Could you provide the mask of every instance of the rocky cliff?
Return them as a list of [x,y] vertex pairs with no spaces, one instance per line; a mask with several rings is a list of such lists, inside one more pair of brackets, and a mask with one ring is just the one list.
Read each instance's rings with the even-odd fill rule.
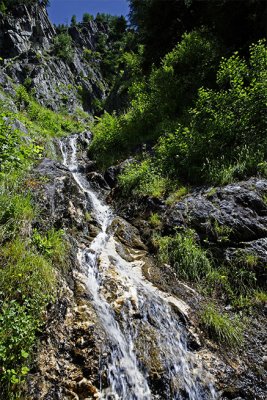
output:
[[84,49],[94,50],[99,32],[106,30],[102,25],[91,21],[79,28],[75,27],[68,29],[72,38],[73,55],[69,63],[54,54],[54,40],[56,32],[48,17],[46,8],[39,6],[18,6],[12,14],[0,15],[0,49],[1,65],[0,72],[3,82],[3,74],[9,76],[13,82],[23,84],[27,81],[27,87],[41,104],[50,107],[54,110],[65,108],[71,112],[80,107],[88,111],[93,111],[93,100],[105,97],[107,88],[100,72],[99,65],[95,62],[87,62],[84,57]]

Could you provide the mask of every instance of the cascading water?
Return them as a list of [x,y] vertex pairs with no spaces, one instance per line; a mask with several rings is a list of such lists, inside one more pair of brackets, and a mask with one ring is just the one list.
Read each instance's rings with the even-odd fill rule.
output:
[[[179,321],[179,317],[174,313],[163,294],[150,283],[144,279],[140,270],[141,260],[127,261],[117,251],[116,240],[112,231],[112,224],[114,217],[111,209],[100,200],[92,189],[85,175],[79,171],[77,155],[77,148],[78,134],[59,142],[63,158],[63,163],[72,173],[74,179],[80,188],[86,195],[93,209],[94,218],[99,222],[100,232],[91,243],[90,247],[81,246],[77,255],[78,261],[87,277],[87,287],[92,297],[92,301],[100,321],[106,333],[108,340],[105,351],[109,354],[106,362],[100,368],[100,376],[104,374],[107,382],[104,388],[100,388],[100,399],[136,400],[169,399],[179,399],[200,400],[217,399],[216,395],[207,375],[206,376],[196,360],[193,353],[187,349],[185,328]],[[151,377],[148,371],[146,359],[153,360],[157,367],[151,367],[164,372],[164,388],[156,390],[151,389]],[[120,294],[114,301],[110,300],[107,292],[113,290],[109,286],[110,275],[116,280],[116,287]]]

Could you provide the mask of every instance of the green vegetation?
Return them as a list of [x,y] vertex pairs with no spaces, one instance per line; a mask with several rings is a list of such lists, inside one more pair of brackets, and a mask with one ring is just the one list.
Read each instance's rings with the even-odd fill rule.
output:
[[166,203],[167,205],[171,205],[180,200],[185,196],[188,194],[188,188],[183,186],[180,187],[180,188],[170,194],[168,198],[166,199]]
[[31,97],[23,85],[19,85],[16,89],[16,102],[21,112],[17,116],[21,122],[25,123],[26,127],[31,131],[31,135],[35,138],[45,138],[46,142],[50,138],[63,136],[70,133],[79,132],[84,129],[84,125],[74,117],[63,113],[56,113],[42,106]]
[[178,233],[173,237],[167,236],[155,238],[155,243],[158,248],[158,256],[160,262],[169,264],[173,267],[179,278],[192,281],[199,281],[207,277],[212,272],[212,264],[206,251],[201,248],[196,242],[194,231],[189,230],[182,233]]
[[119,185],[124,195],[130,194],[131,193],[135,196],[149,196],[158,198],[163,196],[167,189],[168,182],[163,178],[150,161],[151,160],[147,159],[141,162],[135,162],[131,163],[126,167],[124,171],[119,177]]
[[[19,113],[12,113],[0,105],[1,109],[0,120],[0,290],[0,377],[1,385],[0,398],[20,399],[20,388],[29,370],[33,350],[36,343],[38,333],[44,323],[44,313],[48,304],[53,301],[56,288],[55,268],[65,268],[68,249],[64,238],[63,231],[53,229],[42,233],[32,229],[33,220],[38,218],[38,212],[32,203],[31,190],[42,182],[35,182],[29,176],[29,171],[44,152],[43,145],[47,145],[52,138],[81,129],[82,125],[71,118],[56,114],[44,108],[34,101],[23,86],[18,86],[15,100],[20,109]],[[14,127],[17,119],[23,122],[29,131],[24,133]]]
[[73,60],[74,52],[72,44],[72,40],[71,36],[67,33],[62,32],[57,35],[54,40],[54,51],[55,55],[68,63],[69,63]]
[[152,227],[156,229],[160,228],[162,224],[161,219],[158,213],[152,213],[149,218],[149,222]]
[[88,13],[84,13],[83,16],[82,22],[85,23],[87,23],[94,20],[94,19],[93,15],[92,15]]
[[209,305],[202,311],[201,318],[201,322],[203,326],[207,331],[212,339],[214,339],[228,346],[233,347],[239,347],[243,340],[243,335],[244,325],[241,321],[237,316],[231,319],[228,314],[218,312],[214,306]]
[[[149,179],[155,182],[155,170],[158,181],[172,180],[175,185],[178,180],[194,183],[206,182],[216,184],[224,184],[237,179],[241,179],[261,171],[259,167],[265,162],[267,145],[266,140],[266,116],[265,111],[266,93],[266,51],[265,41],[250,46],[250,58],[248,63],[236,53],[231,57],[221,61],[217,74],[217,89],[199,89],[197,95],[197,86],[203,84],[214,67],[216,56],[216,43],[207,38],[205,33],[193,32],[183,36],[181,43],[163,59],[161,67],[152,71],[147,83],[143,81],[133,84],[131,90],[132,97],[131,106],[127,113],[118,116],[106,113],[99,119],[94,129],[95,135],[90,148],[90,153],[102,168],[106,167],[124,158],[138,145],[145,142],[155,143],[154,149],[155,155],[143,160],[139,166],[127,167],[121,178],[122,188],[128,190],[131,186],[133,195],[140,192],[149,185]],[[146,186],[139,176],[146,174]],[[194,107],[186,107],[194,101]],[[153,169],[147,166],[153,164]],[[162,190],[161,195],[167,192]]]
[[[147,82],[141,79],[133,82],[130,89],[131,105],[128,112],[117,117],[106,113],[96,126],[94,139],[90,147],[92,154],[97,154],[96,161],[101,165],[106,166],[127,155],[138,145],[144,142],[154,141],[158,139],[160,135],[176,126],[177,113],[183,113],[186,105],[196,96],[199,85],[204,84],[208,75],[214,67],[213,63],[217,56],[217,45],[213,38],[209,38],[206,32],[194,32],[184,35],[182,42],[177,45],[174,50],[163,59],[161,68],[152,70]],[[107,147],[114,158],[106,158]]]

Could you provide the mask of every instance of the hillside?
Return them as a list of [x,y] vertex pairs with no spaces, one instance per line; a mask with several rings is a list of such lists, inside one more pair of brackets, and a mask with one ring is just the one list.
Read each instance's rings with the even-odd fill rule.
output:
[[30,399],[215,400],[265,400],[267,363],[266,344],[267,186],[267,92],[266,3],[257,0],[205,2],[176,0],[166,2],[160,0],[130,1],[130,20],[105,14],[85,14],[81,23],[72,16],[71,25],[54,26],[48,18],[46,1],[1,0],[0,5],[0,361],[0,399]]

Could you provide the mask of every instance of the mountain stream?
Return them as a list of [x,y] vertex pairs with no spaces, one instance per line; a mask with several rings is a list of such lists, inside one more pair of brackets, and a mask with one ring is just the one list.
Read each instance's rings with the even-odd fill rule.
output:
[[[185,400],[209,400],[218,398],[212,384],[212,380],[193,351],[188,349],[187,340],[187,330],[178,313],[174,312],[175,304],[180,301],[159,290],[142,276],[142,250],[133,250],[130,258],[124,257],[114,233],[114,220],[115,216],[110,208],[96,191],[92,189],[84,173],[79,167],[79,135],[74,135],[61,141],[60,146],[64,165],[68,168],[80,189],[85,194],[92,211],[92,215],[98,223],[100,231],[88,247],[84,245],[79,246],[77,257],[78,262],[83,272],[86,276],[86,284],[95,310],[108,339],[107,343],[103,343],[103,352],[107,356],[99,364],[100,386],[100,399],[115,400],[149,400],[156,399]],[[184,307],[186,312],[186,305],[180,302],[178,307]],[[101,376],[105,376],[105,383],[101,384]]]

